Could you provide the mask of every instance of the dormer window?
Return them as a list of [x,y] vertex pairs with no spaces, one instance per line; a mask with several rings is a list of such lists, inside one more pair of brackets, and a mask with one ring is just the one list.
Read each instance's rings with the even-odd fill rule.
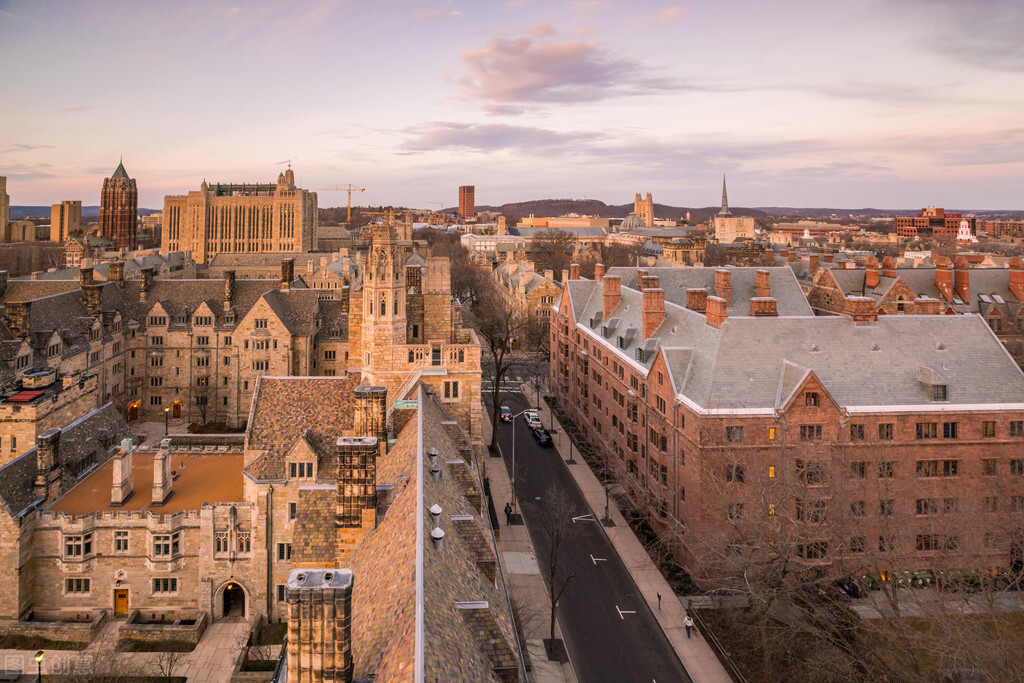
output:
[[932,386],[933,401],[948,401],[948,396],[947,385],[943,384],[936,384]]
[[313,463],[311,462],[301,463],[294,463],[289,463],[290,467],[290,478],[311,478],[314,476],[313,469]]

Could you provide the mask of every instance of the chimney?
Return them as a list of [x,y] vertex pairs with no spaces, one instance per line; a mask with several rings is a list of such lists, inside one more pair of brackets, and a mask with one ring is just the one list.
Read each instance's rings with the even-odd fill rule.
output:
[[570,264],[569,279],[572,280],[580,280],[580,265],[577,263]]
[[281,276],[280,289],[285,291],[290,289],[290,285],[294,278],[294,258],[290,258],[282,260],[281,265]]
[[788,256],[789,252],[788,248],[784,248],[780,250],[780,257],[784,260],[789,261]]
[[777,305],[777,300],[772,297],[761,297],[759,296],[750,298],[750,316],[755,317],[774,317],[778,316]]
[[228,311],[232,308],[236,289],[235,276],[235,270],[226,270],[224,273],[224,310]]
[[[1009,267],[1009,289],[1016,299],[1020,302],[1024,302],[1024,262],[1018,257],[1014,257],[1010,260]],[[5,275],[1,271],[0,275]]]
[[595,266],[595,281],[601,281],[604,275],[605,271],[605,267],[603,263],[596,263]]
[[918,297],[914,302],[914,313],[922,315],[938,315],[940,312],[940,300],[928,297]]
[[970,272],[969,274],[970,265],[966,259],[962,257],[958,257],[955,264],[955,270],[954,274],[955,282],[954,287],[961,300],[966,303],[970,303],[971,299],[970,288]]
[[755,272],[755,296],[763,298],[771,296],[770,271],[760,269]]
[[732,308],[732,302],[731,271],[724,269],[715,269],[715,294],[726,302],[726,308]]
[[789,263],[795,262],[797,255],[796,251],[797,250],[793,249],[788,252],[788,256],[787,259]]
[[835,259],[833,250],[831,248],[827,248],[825,253],[823,259],[825,263],[834,263]]
[[725,299],[717,296],[708,296],[707,301],[706,320],[708,324],[719,328],[727,319],[727,303]]
[[93,283],[94,279],[93,274],[93,268],[82,265],[80,269],[80,286],[83,288]]
[[704,288],[693,288],[686,290],[686,306],[688,309],[703,313],[707,310],[708,289]]
[[525,294],[527,285],[532,278],[533,274],[531,271],[524,270],[519,273],[519,277],[518,288],[520,292]]
[[811,253],[808,257],[808,273],[812,274],[818,270],[819,264],[819,253]]
[[[382,442],[386,442],[387,434],[387,388],[383,386],[365,386],[357,386],[354,390],[355,404],[353,414],[353,431],[356,436],[365,437],[374,437]],[[404,396],[397,396],[395,400],[401,400]]]
[[569,278],[569,273],[570,271],[563,269],[562,268],[561,275],[561,282],[563,285],[568,282]]
[[334,681],[338,683],[352,683],[354,672],[351,628],[354,575],[350,569],[296,569],[291,572],[286,583],[287,621],[287,683],[315,681]]
[[102,283],[93,282],[82,287],[81,294],[82,303],[91,316],[99,317],[102,314]]
[[123,288],[125,280],[125,261],[112,261],[108,267],[108,280],[115,283],[118,287]]
[[112,458],[113,473],[110,507],[121,507],[133,496],[133,470],[132,459],[133,443],[131,439],[124,439],[118,451]]
[[26,300],[25,302],[8,302],[5,307],[4,314],[6,322],[14,337],[23,338],[30,333],[31,302]]
[[657,289],[660,285],[658,276],[645,275],[638,280],[641,291],[645,289]]
[[621,280],[619,276],[605,276],[602,280],[602,319],[608,320],[614,308],[618,305],[621,300]]
[[551,269],[546,269],[543,274],[546,279],[552,281],[554,280],[553,270]]
[[846,314],[856,322],[877,321],[877,308],[874,300],[870,297],[854,296],[850,296],[846,298]]
[[387,445],[373,436],[341,437],[337,440],[338,469],[335,512],[336,553],[340,561],[345,561],[357,547],[359,537],[350,530],[373,530],[376,522],[376,461]]
[[765,258],[765,263],[768,267],[774,265],[775,255],[774,249],[770,248],[766,251]]
[[140,301],[145,302],[153,282],[154,274],[154,269],[151,267],[146,267],[141,269],[140,274]]
[[874,255],[870,255],[866,261],[865,266],[865,289],[875,289],[879,284],[879,264],[877,259]]
[[882,276],[892,278],[896,278],[896,266],[894,261],[891,256],[885,256],[882,262]]
[[642,331],[643,339],[650,339],[664,320],[666,315],[665,302],[665,293],[664,289],[658,288],[646,288],[642,290]]
[[62,470],[60,459],[60,443],[61,429],[51,428],[39,434],[36,439],[36,456],[37,468],[34,488],[37,496],[41,496],[47,501],[52,501],[59,495]]
[[170,450],[171,438],[164,438],[160,444],[160,449],[153,458],[153,482],[151,507],[163,507],[174,493],[172,489],[171,462],[172,458]]
[[948,258],[941,256],[936,256],[934,260],[935,264],[935,284],[945,301],[950,302],[953,298],[953,280],[952,265]]
[[342,261],[342,276],[345,282],[347,283],[351,281],[351,260],[349,257],[345,257]]

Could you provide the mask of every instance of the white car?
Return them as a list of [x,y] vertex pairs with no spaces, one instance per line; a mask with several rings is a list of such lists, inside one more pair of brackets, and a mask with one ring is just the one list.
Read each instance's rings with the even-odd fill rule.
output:
[[524,414],[524,418],[528,426],[532,429],[542,427],[542,423],[536,411],[526,411]]

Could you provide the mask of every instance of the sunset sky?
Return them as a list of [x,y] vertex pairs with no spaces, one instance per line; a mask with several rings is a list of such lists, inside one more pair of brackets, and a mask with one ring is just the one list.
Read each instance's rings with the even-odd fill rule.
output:
[[[111,174],[120,159],[139,185],[140,207],[162,208],[163,196],[196,189],[204,178],[212,182],[271,182],[290,159],[299,185],[312,190],[350,183],[367,188],[353,203],[420,206],[457,205],[457,185],[475,184],[478,205],[546,198],[594,198],[624,204],[637,192],[652,192],[658,203],[691,206],[717,205],[722,173],[728,174],[731,204],[738,206],[808,206],[900,208],[1024,209],[1024,3],[1019,0],[906,0],[843,2],[693,0],[689,2],[415,0],[272,2],[238,0],[194,2],[0,0],[0,175],[6,175],[12,204],[48,204],[70,198],[97,205],[103,177]],[[320,206],[345,205],[344,192],[320,192]]]

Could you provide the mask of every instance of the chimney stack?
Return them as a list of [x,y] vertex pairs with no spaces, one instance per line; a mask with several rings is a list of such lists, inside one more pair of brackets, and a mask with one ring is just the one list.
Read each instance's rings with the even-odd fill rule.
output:
[[99,317],[102,312],[102,283],[91,282],[82,286],[81,293],[81,297],[83,305],[91,316]]
[[604,275],[605,271],[605,267],[603,263],[596,263],[595,266],[595,281],[601,281]]
[[651,338],[664,320],[666,315],[665,302],[665,290],[660,288],[644,288],[642,292],[642,335],[645,340]]
[[882,275],[891,278],[896,278],[896,266],[895,262],[891,256],[885,256],[882,262]]
[[154,269],[151,267],[146,267],[141,269],[140,274],[140,301],[146,301],[154,279]]
[[8,285],[8,270],[0,270],[0,299],[6,294],[6,292]]
[[826,250],[823,259],[825,263],[834,263],[835,259],[833,250],[830,248],[826,248]]
[[553,281],[554,279],[553,270],[551,269],[546,269],[543,274],[546,279],[549,280]]
[[287,683],[306,683],[312,681],[334,681],[338,683],[352,683],[354,672],[351,628],[354,575],[350,569],[296,569],[291,572],[286,584],[287,622]]
[[641,291],[645,289],[657,289],[660,285],[658,276],[646,275],[646,274],[638,280],[639,287]]
[[93,268],[83,265],[80,269],[80,285],[83,289],[94,282],[93,272]]
[[124,288],[125,278],[125,262],[119,260],[108,263],[108,280],[116,284],[120,288]]
[[787,259],[789,263],[795,262],[797,255],[796,248],[789,250]]
[[234,270],[226,270],[224,273],[224,300],[223,305],[225,311],[229,311],[233,306],[234,298],[236,290],[236,278]]
[[726,303],[727,308],[732,308],[732,297],[731,272],[726,269],[715,269],[715,292],[716,296],[723,299]]
[[935,285],[942,295],[943,299],[947,302],[953,301],[953,279],[952,264],[947,257],[937,256],[934,258],[935,268]]
[[846,314],[856,322],[873,322],[877,320],[877,308],[875,302],[871,297],[853,296],[846,297]]
[[342,475],[337,477],[335,516],[336,557],[345,562],[357,548],[362,535],[357,532],[361,530],[367,533],[376,526],[376,463],[386,445],[373,436],[341,437],[337,440],[338,470]]
[[23,302],[7,302],[4,308],[4,315],[7,324],[13,335],[18,338],[23,338],[28,335],[30,331],[31,309],[31,301]]
[[759,296],[750,298],[750,316],[755,317],[773,317],[778,316],[777,305],[777,300],[772,297],[761,297]]
[[770,272],[769,271],[760,269],[755,272],[755,297],[771,297]]
[[569,278],[569,273],[570,271],[563,269],[562,268],[561,275],[561,283],[564,285],[568,282]]
[[808,257],[808,274],[813,274],[818,270],[819,264],[819,253],[811,253]]
[[[354,390],[355,404],[353,414],[353,431],[355,435],[363,437],[374,437],[386,444],[387,432],[387,386],[357,386]],[[405,397],[398,396],[395,400],[400,400]]]
[[970,265],[964,257],[958,257],[956,261],[954,274],[955,280],[954,287],[961,300],[966,303],[970,303],[971,299],[970,288]]
[[686,307],[691,310],[701,313],[705,313],[707,306],[708,292],[707,288],[691,288],[686,290]]
[[770,266],[774,265],[775,258],[775,254],[774,249],[770,248],[765,252],[765,265]]
[[133,443],[131,439],[124,439],[118,451],[112,458],[113,473],[110,507],[120,507],[131,498],[134,492],[133,487],[133,465],[132,461]]
[[719,328],[727,319],[727,303],[725,299],[717,296],[708,296],[707,301],[706,320],[708,324]]
[[171,438],[164,438],[160,444],[160,449],[153,458],[153,470],[152,507],[163,507],[174,493],[172,488],[171,463],[172,458],[170,450]]
[[1016,299],[1020,302],[1024,302],[1024,262],[1018,257],[1014,257],[1010,260],[1009,267],[1009,289]]
[[602,280],[602,318],[607,321],[613,310],[621,300],[621,280],[619,276],[604,276]]
[[874,255],[870,255],[866,261],[865,266],[865,289],[875,289],[879,284],[879,264],[877,259]]
[[286,291],[290,289],[290,285],[294,277],[294,258],[290,258],[282,260],[281,265],[281,276],[280,289]]
[[37,467],[34,487],[36,495],[42,497],[48,502],[56,499],[60,492],[60,484],[62,469],[60,458],[60,443],[61,429],[51,428],[39,434],[36,439],[36,459]]
[[914,302],[914,313],[921,315],[938,315],[940,312],[940,300],[928,297],[918,297]]
[[580,265],[577,263],[570,264],[569,277],[570,280],[580,280]]

